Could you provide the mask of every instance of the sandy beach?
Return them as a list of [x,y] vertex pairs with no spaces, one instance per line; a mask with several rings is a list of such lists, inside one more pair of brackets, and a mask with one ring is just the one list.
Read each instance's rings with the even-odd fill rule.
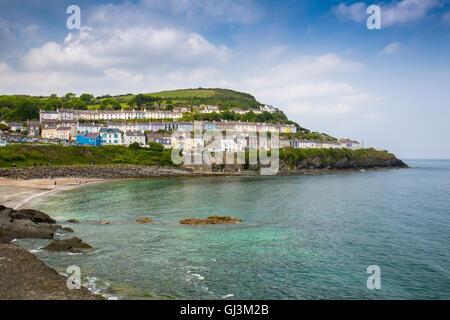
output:
[[9,179],[0,177],[0,204],[16,209],[23,209],[29,201],[37,197],[51,193],[74,188],[93,183],[97,183],[107,181],[107,179],[91,178],[78,179],[72,178],[35,179],[26,180],[16,179]]

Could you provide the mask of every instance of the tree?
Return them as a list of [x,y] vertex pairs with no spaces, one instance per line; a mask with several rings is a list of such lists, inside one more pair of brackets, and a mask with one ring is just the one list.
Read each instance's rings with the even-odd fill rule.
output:
[[105,98],[107,99],[103,99],[100,104],[100,110],[119,110],[122,108],[120,104],[116,99],[112,98]]
[[86,104],[90,104],[92,101],[94,97],[93,95],[85,93],[84,93],[80,95],[80,99],[86,103]]
[[87,105],[85,101],[84,101],[80,98],[74,98],[70,101],[72,105],[72,107],[73,109],[78,110],[85,110],[87,109]]
[[45,110],[54,111],[60,108],[62,108],[61,107],[63,103],[61,99],[57,97],[54,97],[57,95],[52,95],[51,97],[47,98],[45,102],[44,101],[43,109]]
[[9,116],[12,112],[12,109],[11,109],[7,107],[4,107],[0,109],[1,120],[2,119],[8,118],[8,114]]
[[139,143],[137,142],[135,142],[129,145],[129,149],[134,150],[140,150],[141,148]]
[[66,94],[64,98],[64,101],[68,101],[76,97],[77,96],[73,93],[70,92]]
[[154,151],[160,152],[164,151],[164,146],[162,144],[154,142],[150,142],[149,145],[149,150]]

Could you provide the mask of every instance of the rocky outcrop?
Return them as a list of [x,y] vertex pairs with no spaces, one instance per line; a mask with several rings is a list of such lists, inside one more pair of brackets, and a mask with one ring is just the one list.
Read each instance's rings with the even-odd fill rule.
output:
[[233,218],[232,218],[228,216],[211,216],[209,217],[204,219],[196,218],[186,219],[179,221],[180,224],[189,225],[204,225],[223,224],[235,224],[243,221],[241,220],[243,219]]
[[74,237],[70,239],[58,240],[59,239],[54,240],[44,247],[42,249],[50,251],[67,251],[75,253],[81,253],[80,249],[89,249],[93,247],[88,244],[83,242],[82,241],[82,240],[76,237]]
[[0,284],[0,300],[81,300],[102,299],[102,297],[93,294],[83,287],[78,290],[71,290],[67,288],[67,278],[60,274],[55,270],[47,266],[27,250],[17,246],[9,244],[0,244]]
[[142,223],[142,224],[146,223],[150,223],[154,221],[148,218],[140,218],[135,221],[138,223]]
[[53,219],[48,215],[42,212],[36,210],[28,209],[22,209],[24,210],[19,210],[15,211],[14,209],[10,216],[14,219],[17,219],[30,220],[35,223],[47,223],[52,224],[56,222],[57,221]]
[[56,231],[62,227],[58,225],[53,225],[56,221],[46,214],[42,212],[34,210],[14,210],[0,205],[0,237],[3,242],[8,242],[14,239],[29,238],[52,239]]
[[67,223],[79,223],[79,221],[75,219],[70,219],[65,222]]

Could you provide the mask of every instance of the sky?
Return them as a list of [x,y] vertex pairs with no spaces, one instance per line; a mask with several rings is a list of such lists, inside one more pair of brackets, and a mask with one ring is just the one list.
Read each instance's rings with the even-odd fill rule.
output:
[[[365,142],[363,146],[387,149],[401,158],[450,158],[450,0],[388,0],[384,1],[306,0],[127,0],[68,1],[62,0],[0,0],[0,94],[62,95],[68,92],[102,94],[143,93],[186,88],[225,88],[251,93],[259,102],[279,107],[292,120],[311,130],[327,133],[339,138],[350,138]],[[79,5],[81,12],[81,29],[69,31],[65,21],[71,16],[65,12],[69,5]],[[368,29],[366,21],[371,15],[365,12],[369,5],[379,5],[382,29]]]

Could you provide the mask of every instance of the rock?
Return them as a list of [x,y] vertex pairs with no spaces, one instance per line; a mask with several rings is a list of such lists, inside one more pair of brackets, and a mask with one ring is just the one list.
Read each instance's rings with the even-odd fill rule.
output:
[[65,227],[61,228],[61,230],[72,233],[74,232],[73,229],[72,229],[68,227]]
[[108,225],[111,223],[107,220],[103,220],[103,222],[102,220],[100,224],[103,225]]
[[3,238],[11,240],[15,238],[19,239],[22,238],[30,238],[49,239],[53,238],[55,230],[51,226],[43,225],[39,225],[30,220],[12,220],[3,224],[0,231]]
[[242,219],[234,218],[232,218],[228,216],[211,216],[205,219],[194,218],[181,220],[179,223],[181,224],[192,225],[199,225],[218,224],[233,224],[237,223],[242,222]]
[[42,249],[50,251],[68,251],[76,253],[80,253],[81,251],[77,249],[89,249],[93,247],[88,244],[83,242],[82,241],[82,240],[76,237],[74,237],[70,239],[59,240],[55,240],[51,241],[48,245],[42,248]]
[[75,219],[70,219],[65,222],[67,223],[79,223],[79,221]]
[[14,219],[21,219],[30,220],[36,223],[38,223],[43,222],[52,224],[56,222],[57,221],[53,219],[48,215],[42,212],[35,210],[29,209],[26,209],[22,210],[18,210],[11,213],[11,217]]
[[138,223],[150,223],[154,221],[148,218],[140,218],[135,221]]
[[45,213],[35,210],[28,209],[26,210],[15,210],[2,206],[0,208],[0,237],[2,242],[8,242],[14,239],[31,238],[48,239],[52,239],[56,231],[62,228],[60,225],[55,225],[55,220]]
[[60,274],[55,270],[49,267],[27,250],[18,246],[7,244],[0,245],[0,263],[1,267],[0,278],[0,300],[81,300],[102,299],[102,297],[90,293],[88,289],[84,287],[77,290],[72,290],[67,287],[67,282],[68,278]]

